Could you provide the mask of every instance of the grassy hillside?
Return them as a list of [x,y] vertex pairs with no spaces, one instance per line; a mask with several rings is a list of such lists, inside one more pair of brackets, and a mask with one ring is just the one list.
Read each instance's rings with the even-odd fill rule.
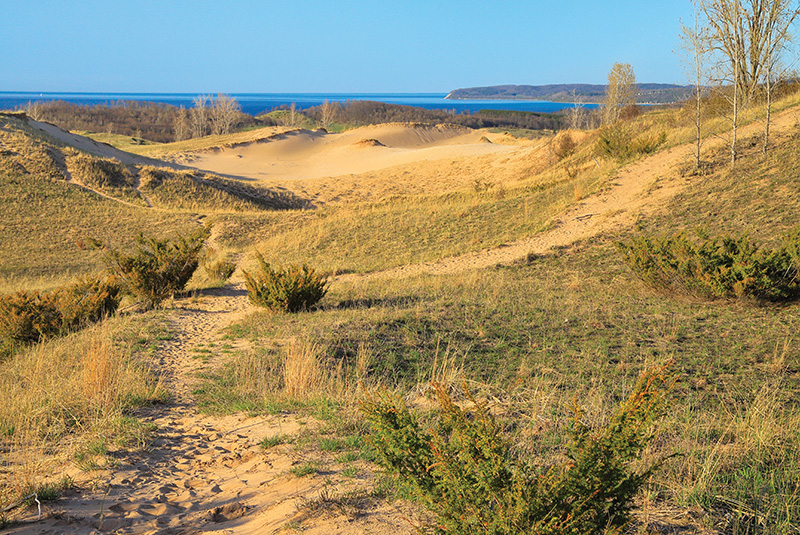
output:
[[[701,227],[709,233],[748,234],[760,243],[777,244],[786,230],[800,224],[796,155],[800,136],[790,128],[777,138],[767,158],[761,156],[756,136],[743,143],[742,160],[731,170],[725,147],[704,152],[707,164],[703,175],[691,175],[691,160],[661,173],[659,184],[671,178],[688,181],[688,187],[661,210],[632,228],[560,249],[513,266],[449,275],[430,275],[335,284],[318,312],[299,316],[256,314],[230,329],[229,340],[246,340],[254,347],[209,377],[200,397],[210,410],[277,411],[288,406],[276,392],[279,382],[264,391],[257,387],[249,370],[272,369],[282,357],[284,339],[313,340],[323,354],[321,368],[351,381],[359,377],[415,396],[432,379],[452,385],[465,384],[491,402],[522,453],[544,459],[558,458],[576,398],[585,410],[584,422],[601,425],[644,368],[669,361],[680,376],[649,458],[677,453],[649,483],[638,502],[640,531],[698,530],[713,533],[794,533],[800,525],[800,361],[797,306],[766,306],[743,302],[710,302],[653,291],[635,277],[613,245],[640,232],[666,233]],[[552,187],[535,193],[525,188],[499,196],[462,194],[433,198],[402,199],[266,222],[278,235],[260,245],[273,259],[310,260],[314,265],[363,271],[443,256],[484,246],[532,232],[520,204],[535,195],[540,222],[575,200],[573,190]],[[689,127],[676,115],[641,118],[648,131],[667,130],[673,147]]]
[[97,157],[77,150],[44,135],[28,126],[24,119],[4,114],[0,119],[0,210],[11,216],[3,219],[0,236],[0,287],[8,290],[30,286],[52,286],[67,278],[94,271],[100,267],[98,253],[81,249],[89,236],[124,247],[141,231],[162,235],[186,232],[196,227],[198,213],[262,211],[304,205],[303,201],[288,194],[255,187],[208,174],[145,166],[126,166],[116,161]]

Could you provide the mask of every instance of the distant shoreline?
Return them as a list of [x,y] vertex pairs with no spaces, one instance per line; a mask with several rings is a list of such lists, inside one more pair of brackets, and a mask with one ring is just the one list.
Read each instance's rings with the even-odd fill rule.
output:
[[[239,103],[243,112],[256,116],[282,106],[296,105],[297,109],[301,110],[320,105],[326,100],[333,102],[362,101],[371,101],[429,109],[443,110],[454,113],[475,113],[483,109],[541,113],[554,113],[575,106],[571,102],[536,99],[447,99],[448,94],[444,93],[229,93]],[[10,110],[22,108],[29,102],[60,100],[80,105],[110,105],[127,101],[150,102],[174,106],[192,107],[192,101],[200,93],[114,93],[92,92],[70,92],[0,91],[0,109]],[[595,107],[596,103],[586,103],[586,107]]]

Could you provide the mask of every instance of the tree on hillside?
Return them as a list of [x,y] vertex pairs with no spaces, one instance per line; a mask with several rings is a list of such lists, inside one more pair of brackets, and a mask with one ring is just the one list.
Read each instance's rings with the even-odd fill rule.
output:
[[[731,162],[734,166],[737,158],[737,130],[742,109],[752,102],[761,84],[773,76],[773,66],[790,38],[788,30],[800,11],[795,0],[699,0],[709,28],[709,46],[719,57],[719,71],[718,80],[721,85],[728,85],[729,89],[723,91],[731,106]],[[768,142],[769,119],[764,136]]]
[[186,109],[181,105],[178,113],[174,120],[174,133],[175,141],[182,141],[190,138],[191,134],[191,130],[189,120],[189,115]]
[[605,98],[601,105],[602,122],[606,125],[611,125],[619,120],[623,109],[630,106],[635,106],[636,100],[636,81],[633,69],[630,64],[615,63],[608,75],[608,84]]
[[213,134],[229,134],[241,111],[241,107],[236,100],[228,95],[222,94],[218,94],[212,103],[210,111]]
[[776,84],[785,78],[785,73],[781,67],[781,57],[786,50],[791,40],[791,36],[788,31],[790,27],[800,13],[800,8],[787,0],[776,0],[769,7],[770,12],[766,18],[767,24],[765,42],[764,87],[766,110],[763,149],[765,155],[768,149],[773,91]]
[[693,115],[695,130],[695,169],[700,170],[700,154],[702,143],[702,99],[708,79],[706,61],[710,51],[708,37],[708,28],[700,24],[700,10],[698,4],[699,0],[695,0],[694,22],[692,27],[688,27],[681,23],[681,38],[683,47],[687,54],[686,60],[688,78],[693,87],[693,97],[694,111]]
[[573,106],[570,111],[569,118],[570,116],[570,128],[575,129],[579,129],[583,128],[586,121],[586,114],[585,103],[583,97],[578,95],[574,88],[571,93],[572,94]]

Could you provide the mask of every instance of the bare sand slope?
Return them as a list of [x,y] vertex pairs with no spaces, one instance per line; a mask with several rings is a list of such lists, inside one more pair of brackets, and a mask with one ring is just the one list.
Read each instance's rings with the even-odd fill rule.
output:
[[105,143],[98,142],[87,137],[68,132],[50,123],[35,121],[28,118],[28,125],[37,130],[65,144],[99,157],[115,159],[126,165],[148,165],[178,168],[176,164],[150,158],[143,156],[133,154],[123,151]]
[[510,151],[509,145],[487,143],[482,132],[461,127],[442,126],[425,126],[406,124],[386,124],[355,129],[339,134],[303,130],[287,133],[282,136],[248,144],[182,154],[176,161],[207,171],[265,181],[287,181],[334,177],[343,175],[364,173],[422,161],[434,161]]

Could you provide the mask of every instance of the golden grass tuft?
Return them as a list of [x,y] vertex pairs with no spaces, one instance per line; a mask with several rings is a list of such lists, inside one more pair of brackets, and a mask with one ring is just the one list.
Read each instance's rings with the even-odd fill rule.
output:
[[112,401],[115,389],[116,370],[114,368],[112,343],[108,337],[93,337],[90,342],[90,346],[83,352],[82,359],[83,370],[81,384],[81,388],[84,398],[91,403],[101,403],[105,405]]
[[319,345],[311,341],[303,340],[292,340],[282,356],[283,394],[291,399],[306,400],[310,397],[324,392],[330,389],[330,373],[323,366],[322,351]]

